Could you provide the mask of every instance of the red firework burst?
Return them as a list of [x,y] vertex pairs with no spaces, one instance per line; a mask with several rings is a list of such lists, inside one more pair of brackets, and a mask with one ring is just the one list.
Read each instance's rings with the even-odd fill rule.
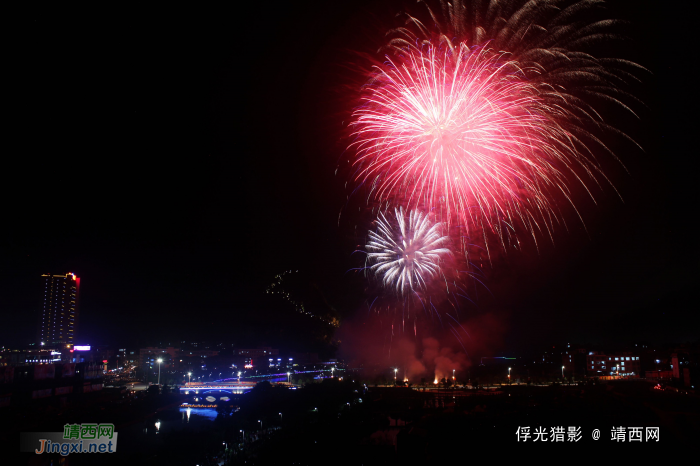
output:
[[[573,205],[569,179],[577,179],[584,185],[581,175],[594,180],[596,175],[604,177],[585,142],[607,148],[584,127],[611,129],[581,96],[588,95],[629,108],[610,94],[621,94],[613,84],[619,67],[636,66],[620,59],[599,60],[577,51],[611,22],[598,22],[580,30],[564,23],[587,6],[579,2],[556,14],[552,9],[514,2],[513,16],[500,22],[497,15],[481,15],[493,22],[470,33],[464,25],[471,24],[462,2],[447,4],[449,36],[438,30],[432,34],[416,18],[408,17],[419,32],[416,36],[406,28],[397,29],[398,38],[392,40],[384,63],[376,65],[352,118],[355,180],[367,187],[376,201],[439,213],[441,221],[471,230],[491,231],[502,240],[522,226],[535,237],[536,230],[550,232],[559,215],[554,198],[561,196]],[[532,26],[538,19],[552,28]],[[494,12],[492,2],[487,2],[487,10]],[[430,13],[439,29],[439,21]],[[508,25],[499,30],[497,24]]]

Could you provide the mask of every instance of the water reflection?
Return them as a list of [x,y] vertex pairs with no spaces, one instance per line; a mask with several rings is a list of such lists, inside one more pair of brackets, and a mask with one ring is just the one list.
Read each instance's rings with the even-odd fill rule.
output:
[[217,418],[217,413],[215,408],[180,408],[180,412],[182,413],[182,420],[184,423],[188,423],[192,420],[208,420],[213,421]]

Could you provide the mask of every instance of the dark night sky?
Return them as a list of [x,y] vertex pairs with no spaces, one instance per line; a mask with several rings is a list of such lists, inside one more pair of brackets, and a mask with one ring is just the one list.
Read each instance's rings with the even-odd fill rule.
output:
[[[27,344],[35,335],[41,273],[76,272],[81,278],[81,341],[136,345],[202,339],[308,348],[309,324],[287,304],[264,296],[265,287],[279,271],[297,268],[344,317],[355,315],[362,300],[361,287],[347,270],[354,266],[352,225],[337,219],[345,200],[344,178],[333,175],[343,149],[342,120],[353,105],[344,88],[351,51],[373,47],[372,25],[386,23],[401,2],[352,2],[273,2],[226,10],[107,11],[26,11],[12,19],[11,53],[5,60],[6,129],[0,295],[0,345]],[[686,89],[695,88],[687,63],[694,60],[690,28],[684,28],[678,12],[661,12],[655,2],[614,3],[618,15],[632,21],[630,56],[651,70],[640,93],[648,107],[637,126],[621,123],[646,148],[644,153],[621,146],[629,174],[618,168],[610,173],[625,203],[608,188],[598,192],[596,208],[581,202],[588,233],[575,222],[555,233],[555,244],[510,255],[489,270],[489,285],[495,297],[480,300],[471,315],[490,314],[502,323],[500,350],[555,340],[658,339],[697,338],[698,316],[691,304],[699,274],[695,231],[694,150]]]

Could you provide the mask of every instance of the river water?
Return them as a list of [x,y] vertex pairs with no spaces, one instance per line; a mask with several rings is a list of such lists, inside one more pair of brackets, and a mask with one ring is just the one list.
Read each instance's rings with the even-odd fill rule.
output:
[[173,432],[195,433],[210,428],[217,416],[216,408],[181,408],[177,406],[160,411],[143,421],[119,428],[118,451],[128,455],[137,453],[146,456],[154,454],[163,443],[164,437]]

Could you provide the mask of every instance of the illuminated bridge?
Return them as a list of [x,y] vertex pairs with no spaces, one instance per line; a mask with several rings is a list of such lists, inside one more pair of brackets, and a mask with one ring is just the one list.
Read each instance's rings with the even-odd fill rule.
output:
[[231,394],[241,394],[249,392],[256,384],[256,382],[206,382],[192,383],[180,388],[180,394],[193,395],[217,393],[225,392]]

